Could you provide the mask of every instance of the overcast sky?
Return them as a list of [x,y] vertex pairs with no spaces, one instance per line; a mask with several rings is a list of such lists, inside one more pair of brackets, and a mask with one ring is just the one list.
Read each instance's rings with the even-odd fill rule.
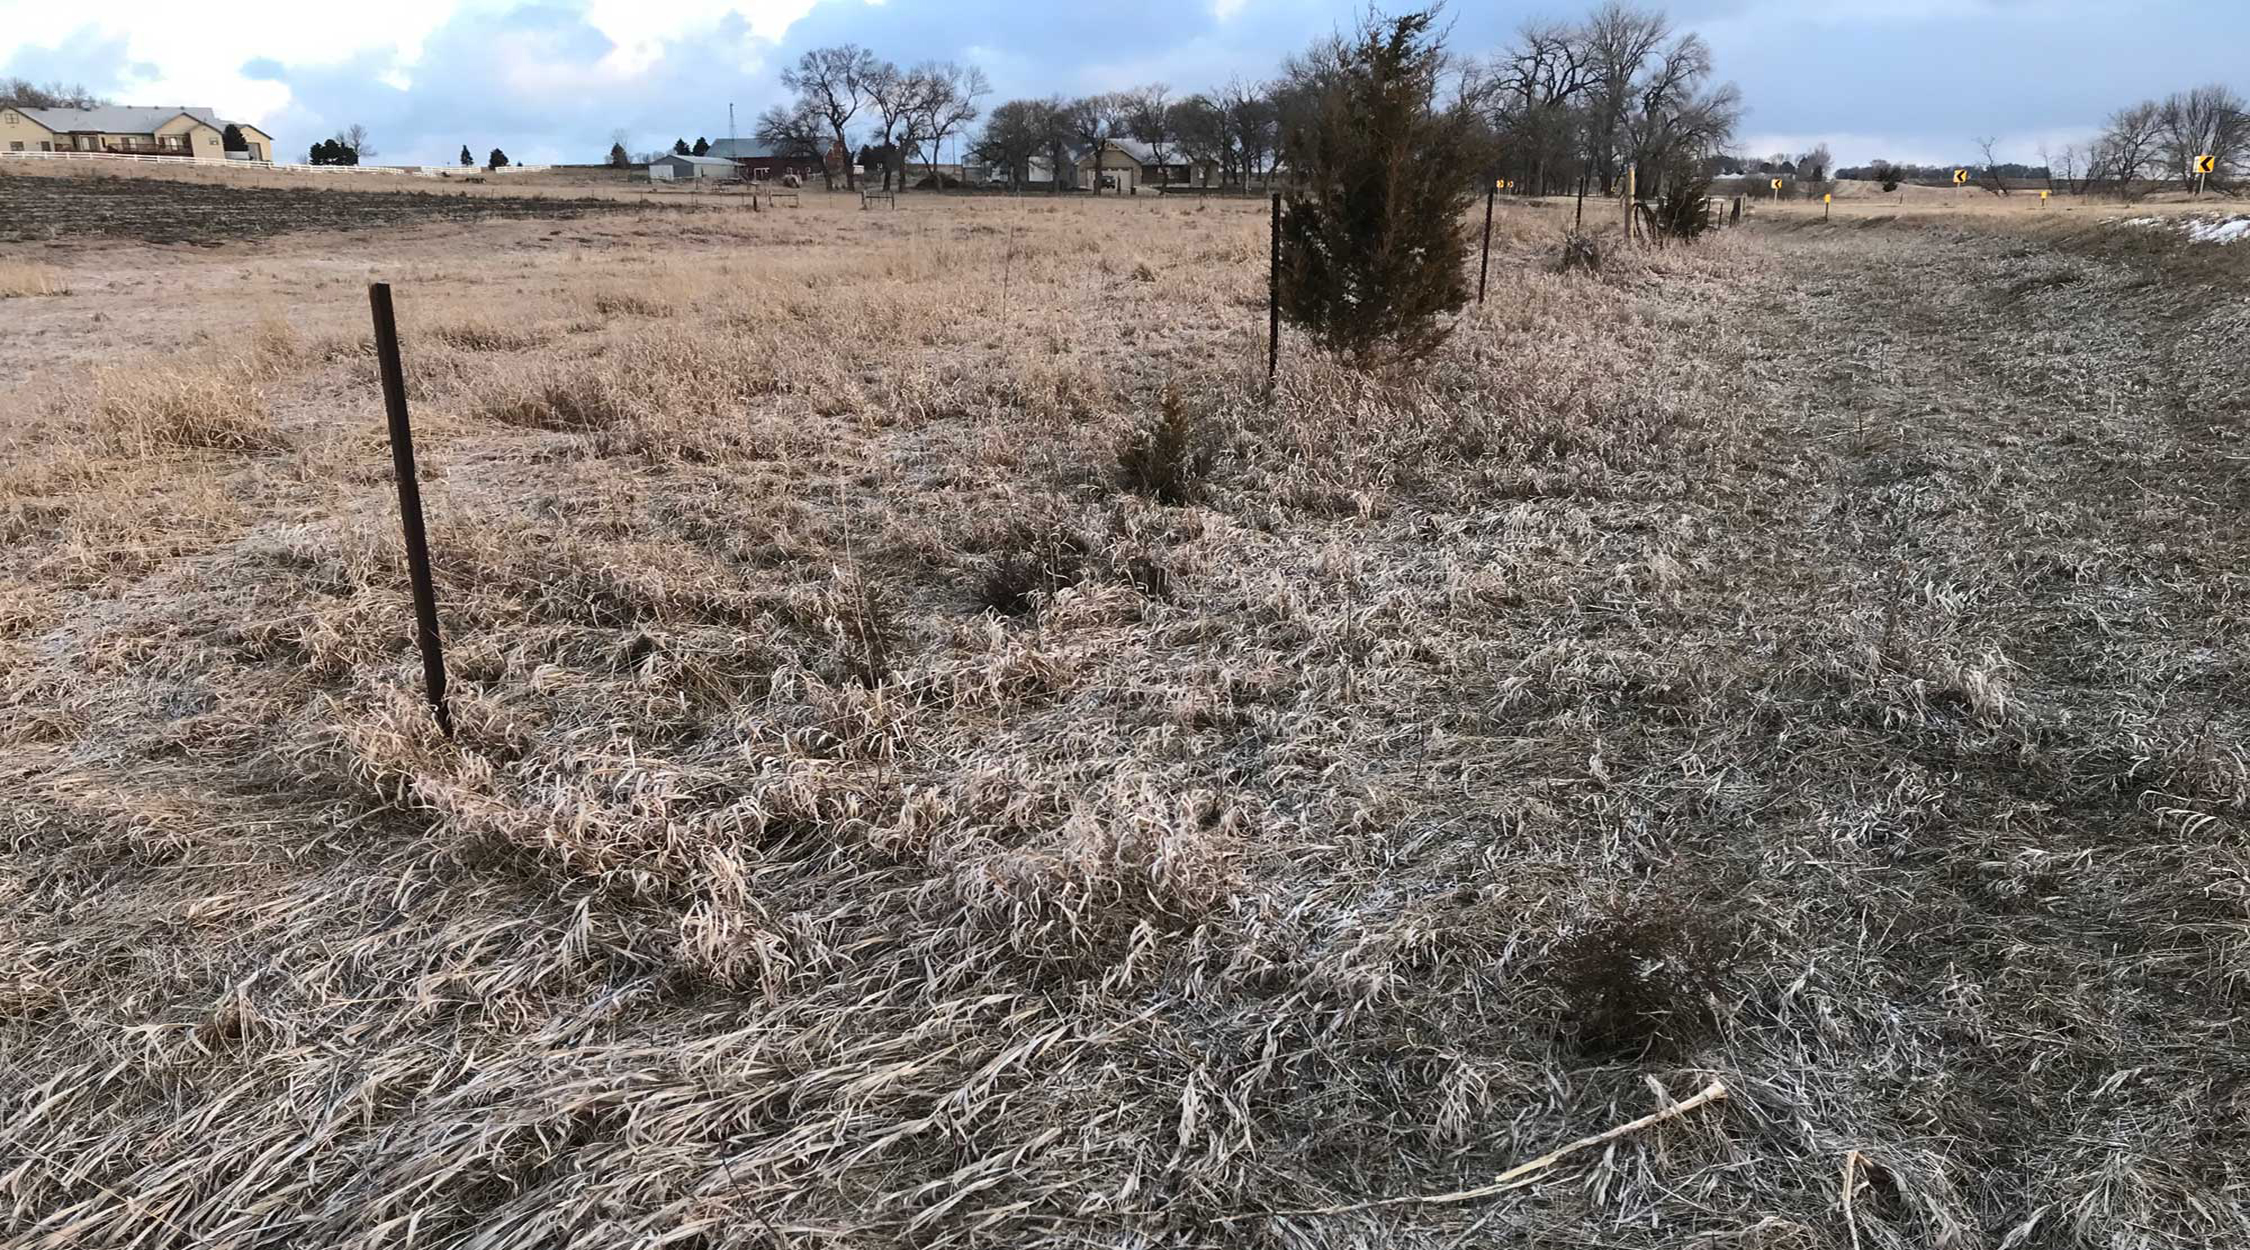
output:
[[[0,74],[82,82],[121,103],[208,106],[273,132],[284,155],[302,160],[306,145],[353,121],[367,125],[382,163],[449,162],[465,143],[481,158],[496,145],[520,163],[599,161],[618,128],[636,149],[727,134],[730,101],[744,133],[759,110],[779,100],[778,69],[808,47],[850,39],[900,63],[948,58],[982,65],[998,90],[993,99],[1117,88],[1160,80],[1183,92],[1271,71],[1281,57],[1354,18],[1359,0],[385,0],[375,5],[297,0],[215,0],[189,7],[156,0],[108,0],[80,21],[71,8],[27,0],[0,0]],[[1977,136],[1998,135],[2002,158],[2032,159],[2043,143],[2079,139],[2118,104],[2214,80],[2250,93],[2250,1],[2222,0],[1687,0],[1666,6],[1680,26],[1702,31],[1751,108],[1739,147],[1753,156],[1826,140],[1846,165],[1878,157],[1935,163],[1967,159]],[[1588,5],[1517,0],[1455,0],[1448,7],[1457,51],[1491,51],[1528,17],[1575,16]]]

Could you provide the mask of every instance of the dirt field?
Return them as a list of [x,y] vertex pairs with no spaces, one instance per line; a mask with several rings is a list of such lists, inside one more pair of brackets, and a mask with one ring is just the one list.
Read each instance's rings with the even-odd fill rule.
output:
[[504,218],[566,219],[632,208],[628,202],[616,198],[476,195],[417,189],[368,190],[328,185],[253,188],[226,184],[123,176],[31,177],[0,170],[0,242],[26,242],[77,236],[120,237],[154,243],[190,243],[214,247],[222,242],[313,230],[375,229]]
[[[118,244],[0,249],[27,294],[1,302],[0,723],[0,1243],[9,1246],[1027,1246],[2209,1247],[2250,1241],[2250,849],[2250,466],[2240,349],[2250,316],[2233,253],[2088,221],[1767,213],[1694,249],[1611,254],[1598,276],[1552,273],[1563,207],[1504,206],[1490,300],[1425,368],[1370,380],[1285,344],[1276,393],[1262,389],[1266,228],[1259,204],[913,199],[881,214],[811,194],[802,210],[469,223],[194,250]],[[363,283],[397,284],[460,732],[441,739],[422,701]],[[1501,1194],[1422,1204],[1693,1093],[1716,1079],[1726,1100],[1561,1161]]]

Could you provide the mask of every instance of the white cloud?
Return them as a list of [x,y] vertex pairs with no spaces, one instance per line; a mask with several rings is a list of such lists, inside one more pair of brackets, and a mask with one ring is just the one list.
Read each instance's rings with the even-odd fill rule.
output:
[[790,26],[810,12],[817,0],[591,0],[585,11],[585,20],[617,46],[611,57],[619,71],[637,74],[660,59],[665,45],[689,31],[706,30],[729,16],[742,19],[751,37],[778,43]]
[[156,0],[112,0],[74,26],[69,20],[0,24],[0,61],[36,62],[41,39],[119,41],[130,64],[122,82],[88,84],[127,103],[206,106],[245,120],[262,121],[284,109],[291,99],[286,85],[243,76],[241,66],[252,59],[267,58],[291,65],[336,64],[376,49],[393,49],[403,62],[418,57],[422,40],[457,10],[460,0],[385,0],[377,22],[356,6],[303,4],[297,0],[232,0],[224,5],[186,8]]
[[[292,72],[352,63],[364,66],[368,79],[398,90],[412,89],[428,38],[447,23],[467,14],[502,14],[528,5],[500,0],[384,0],[379,9],[291,0],[235,0],[201,9],[147,0],[112,0],[81,23],[0,24],[0,62],[34,79],[71,78],[70,72],[41,72],[49,49],[96,42],[121,49],[126,64],[113,80],[85,84],[126,104],[209,106],[223,115],[262,124],[291,115],[300,103],[286,83],[243,73],[245,62],[270,59]],[[776,43],[818,0],[588,0],[582,19],[616,46],[594,67],[532,41],[496,51],[495,72],[522,89],[542,92],[575,85],[626,84],[662,59],[668,44],[733,18],[751,39]],[[739,68],[757,69],[756,56],[745,54]]]

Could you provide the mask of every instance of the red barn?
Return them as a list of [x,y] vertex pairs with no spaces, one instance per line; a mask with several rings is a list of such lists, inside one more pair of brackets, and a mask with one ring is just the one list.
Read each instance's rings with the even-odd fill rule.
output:
[[787,174],[794,174],[802,181],[808,182],[822,174],[823,166],[820,156],[799,152],[790,152],[751,140],[722,139],[711,143],[708,156],[733,160],[739,169],[741,178],[747,181],[777,181]]

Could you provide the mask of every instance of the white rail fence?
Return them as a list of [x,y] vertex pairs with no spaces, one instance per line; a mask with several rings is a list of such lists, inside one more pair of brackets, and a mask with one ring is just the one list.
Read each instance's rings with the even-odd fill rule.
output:
[[382,174],[399,175],[410,171],[393,167],[371,166],[324,166],[192,156],[173,156],[72,151],[0,151],[0,160],[53,160],[87,162],[135,162],[199,168],[234,168],[280,170],[289,172]]

